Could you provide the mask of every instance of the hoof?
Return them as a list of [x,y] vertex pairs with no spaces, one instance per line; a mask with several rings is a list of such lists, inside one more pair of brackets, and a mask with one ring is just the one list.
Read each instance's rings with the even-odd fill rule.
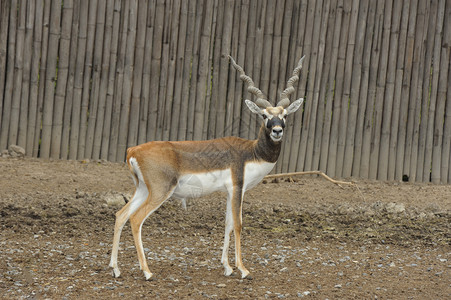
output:
[[230,266],[226,266],[225,268],[224,275],[227,276],[231,276],[233,272],[233,270]]
[[253,276],[252,276],[248,274],[246,277],[242,278],[243,279],[249,280],[250,281],[254,279]]
[[120,273],[121,274],[119,270],[120,269],[115,268],[112,270],[112,274],[114,278],[116,278],[120,277]]
[[145,271],[143,272],[145,276],[145,278],[147,281],[151,279],[153,275],[152,273]]
[[241,271],[241,278],[244,279],[244,278],[249,279],[250,275],[249,277],[249,271],[247,269],[243,269],[239,271]]

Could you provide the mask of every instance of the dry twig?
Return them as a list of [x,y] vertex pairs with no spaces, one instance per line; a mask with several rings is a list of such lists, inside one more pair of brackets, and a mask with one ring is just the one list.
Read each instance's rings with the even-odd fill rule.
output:
[[344,188],[340,185],[348,185],[353,186],[358,190],[364,200],[363,194],[358,187],[355,182],[348,182],[335,180],[331,178],[324,173],[320,171],[305,171],[303,172],[297,172],[285,173],[269,175],[265,176],[264,179],[268,179],[286,177],[290,177],[300,175],[319,175],[323,177],[329,181],[337,185],[342,188]]

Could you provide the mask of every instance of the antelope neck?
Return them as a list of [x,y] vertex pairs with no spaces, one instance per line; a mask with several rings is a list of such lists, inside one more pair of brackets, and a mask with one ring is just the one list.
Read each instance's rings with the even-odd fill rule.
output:
[[270,132],[266,129],[264,123],[260,129],[257,141],[255,148],[255,154],[257,158],[271,163],[275,163],[278,159],[281,149],[281,142],[274,142],[270,137]]

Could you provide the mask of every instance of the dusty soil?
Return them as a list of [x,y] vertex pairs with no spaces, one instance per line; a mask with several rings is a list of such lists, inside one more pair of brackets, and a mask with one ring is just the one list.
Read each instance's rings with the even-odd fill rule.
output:
[[[264,182],[246,194],[244,208],[243,256],[245,264],[253,276],[252,280],[242,280],[239,275],[225,278],[220,260],[225,216],[225,196],[220,194],[189,200],[187,211],[182,209],[179,200],[168,201],[143,225],[143,241],[150,268],[154,274],[153,281],[145,281],[139,267],[129,226],[124,227],[118,261],[123,275],[116,280],[108,267],[115,213],[120,207],[106,202],[130,197],[134,186],[125,165],[105,162],[49,161],[30,159],[0,159],[0,297],[7,299],[28,298],[47,299],[120,298],[132,299],[140,297],[163,298],[262,299],[266,298],[371,299],[445,299],[451,296],[451,185],[442,185],[357,181],[359,190],[352,187],[340,188],[321,178],[301,177],[294,182]],[[233,264],[233,244],[229,257]]]

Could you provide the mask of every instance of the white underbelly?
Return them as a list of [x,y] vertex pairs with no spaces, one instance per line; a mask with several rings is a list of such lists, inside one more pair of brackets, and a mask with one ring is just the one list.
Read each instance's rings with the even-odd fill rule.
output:
[[231,172],[230,168],[229,169],[221,170],[203,173],[187,174],[181,176],[176,187],[172,196],[176,198],[195,198],[212,193],[218,191],[226,191],[233,186]]
[[[219,170],[203,173],[184,174],[179,178],[178,183],[173,192],[172,197],[181,199],[190,198],[196,198],[218,191],[231,192],[233,187],[232,173],[230,169],[226,169],[222,170]],[[245,191],[255,187],[274,167],[275,163],[261,162],[250,162],[245,164],[244,175],[244,185],[243,187]]]
[[244,190],[248,190],[254,187],[268,174],[269,174],[275,165],[275,163],[263,162],[249,162],[245,164],[244,177]]

